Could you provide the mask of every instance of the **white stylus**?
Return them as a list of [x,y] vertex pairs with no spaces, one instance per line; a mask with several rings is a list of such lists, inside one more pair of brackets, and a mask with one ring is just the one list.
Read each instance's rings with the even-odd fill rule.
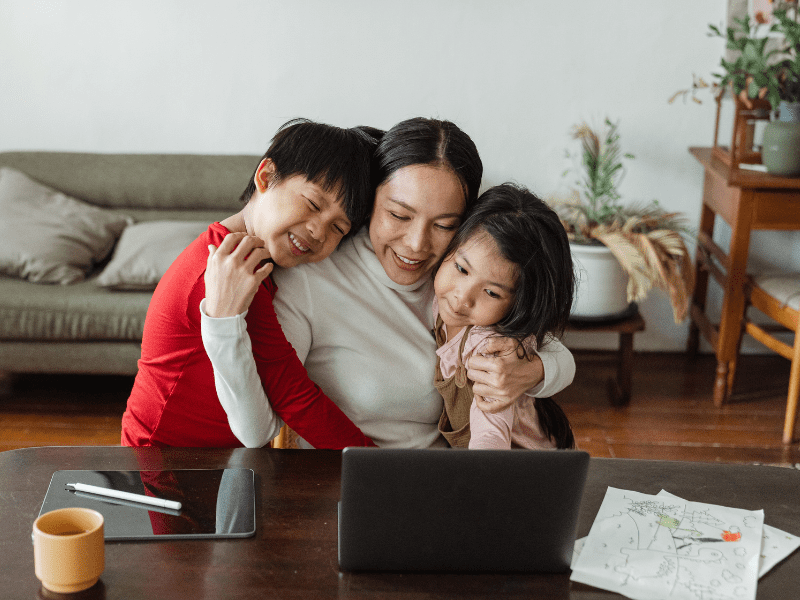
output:
[[183,507],[180,502],[162,499],[143,495],[120,491],[108,488],[79,483],[68,483],[66,486],[78,491],[87,492],[107,497],[123,499],[150,505],[162,507],[175,510],[179,510]]

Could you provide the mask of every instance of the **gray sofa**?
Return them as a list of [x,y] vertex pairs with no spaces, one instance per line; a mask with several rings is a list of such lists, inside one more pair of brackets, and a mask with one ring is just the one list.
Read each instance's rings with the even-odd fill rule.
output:
[[[120,291],[99,287],[95,281],[104,263],[99,263],[84,281],[67,285],[34,283],[14,277],[0,276],[0,372],[19,373],[69,373],[136,374],[144,321],[152,291]],[[170,155],[149,154],[131,155],[53,152],[0,152],[0,167],[10,167],[28,175],[31,179],[93,205],[126,213],[137,223],[145,221],[201,221],[207,223],[222,219],[240,210],[239,197],[259,160],[257,156]]]

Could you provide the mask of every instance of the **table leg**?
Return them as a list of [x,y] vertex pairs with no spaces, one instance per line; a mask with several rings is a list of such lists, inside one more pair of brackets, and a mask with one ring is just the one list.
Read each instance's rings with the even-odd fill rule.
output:
[[633,344],[633,333],[620,333],[620,356],[618,376],[622,393],[622,403],[628,404],[631,396],[632,382]]
[[714,393],[714,404],[721,407],[727,400],[730,393],[730,386],[734,374],[741,329],[741,324],[745,308],[745,297],[746,271],[752,220],[753,204],[753,190],[739,190],[740,200],[733,205],[737,207],[733,219],[723,302],[721,312],[716,353],[718,364]]
[[[700,258],[701,254],[701,249],[698,244],[696,251],[694,264],[696,277],[692,300],[690,306],[695,305],[704,313],[706,303],[709,272],[702,267],[703,262]],[[708,206],[704,204],[701,211],[699,231],[708,235],[712,240],[715,220],[715,214]],[[690,324],[689,335],[687,345],[687,351],[691,357],[695,356],[699,348],[700,334],[698,325],[690,318]]]
[[621,406],[629,404],[631,396],[632,382],[633,340],[633,333],[620,333],[618,369],[615,388],[616,393],[612,399],[612,403],[617,406]]
[[724,404],[727,399],[728,387],[728,382],[729,364],[724,361],[718,360],[717,365],[713,394],[714,405],[719,408]]

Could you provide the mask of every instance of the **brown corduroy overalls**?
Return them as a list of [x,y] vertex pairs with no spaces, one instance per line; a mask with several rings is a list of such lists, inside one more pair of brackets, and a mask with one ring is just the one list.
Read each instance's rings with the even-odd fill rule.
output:
[[[444,400],[444,408],[438,426],[440,433],[452,447],[468,448],[470,438],[469,414],[473,398],[472,383],[467,379],[465,366],[463,362],[463,353],[466,341],[472,326],[467,326],[463,334],[458,353],[458,364],[454,375],[446,379],[442,377],[440,366],[440,358],[437,356],[434,384]],[[438,348],[446,342],[442,318],[438,316],[434,332]]]

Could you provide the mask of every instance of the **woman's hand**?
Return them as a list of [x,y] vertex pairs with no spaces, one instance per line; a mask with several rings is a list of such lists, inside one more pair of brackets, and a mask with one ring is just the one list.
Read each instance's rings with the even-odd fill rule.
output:
[[273,264],[267,263],[258,268],[261,262],[270,258],[269,252],[260,238],[241,232],[227,234],[218,248],[209,244],[209,255],[204,276],[206,293],[205,310],[207,315],[215,318],[236,316],[247,310],[263,280],[272,272]]
[[544,366],[538,355],[530,352],[528,357],[520,357],[517,352],[518,342],[512,339],[492,336],[480,350],[481,354],[475,353],[467,362],[467,376],[473,383],[473,390],[478,408],[487,413],[496,413],[508,407],[525,392],[539,384],[544,378]]

